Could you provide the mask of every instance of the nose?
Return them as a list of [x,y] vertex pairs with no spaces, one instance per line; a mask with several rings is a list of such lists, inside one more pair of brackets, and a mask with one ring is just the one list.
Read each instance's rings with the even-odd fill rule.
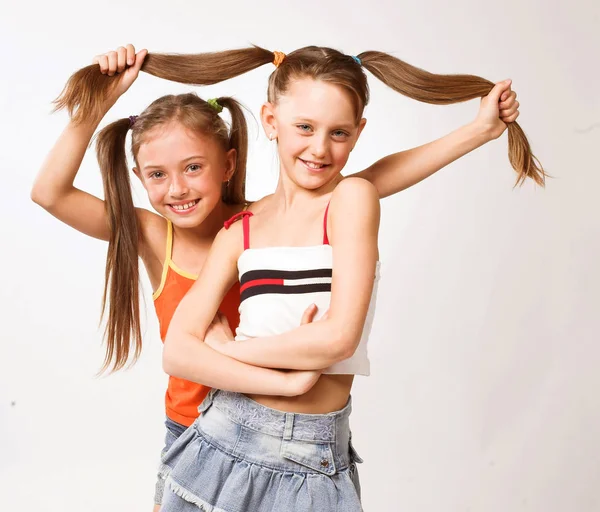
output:
[[181,198],[185,196],[188,192],[188,187],[186,181],[182,176],[178,174],[174,174],[172,177],[169,188],[169,193],[172,197],[177,198]]
[[312,137],[311,146],[311,152],[315,159],[322,160],[326,157],[328,151],[329,137],[325,134],[320,134]]

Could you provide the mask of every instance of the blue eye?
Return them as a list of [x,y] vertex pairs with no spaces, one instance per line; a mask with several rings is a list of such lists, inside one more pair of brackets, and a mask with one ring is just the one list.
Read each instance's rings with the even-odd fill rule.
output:
[[310,130],[312,130],[311,129],[310,125],[304,124],[300,124],[296,126],[301,130],[301,131],[306,132]]
[[337,130],[333,132],[333,135],[336,137],[345,137],[349,134],[341,130]]

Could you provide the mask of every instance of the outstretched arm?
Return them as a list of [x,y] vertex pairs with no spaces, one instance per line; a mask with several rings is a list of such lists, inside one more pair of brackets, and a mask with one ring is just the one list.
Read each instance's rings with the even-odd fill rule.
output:
[[504,81],[497,84],[488,95],[481,100],[480,109],[475,120],[443,137],[422,146],[390,155],[378,161],[365,170],[354,175],[370,181],[376,188],[381,198],[389,196],[408,188],[427,178],[451,163],[488,142],[497,138],[506,130],[507,124],[516,120],[519,114],[516,94],[510,88],[510,81]]

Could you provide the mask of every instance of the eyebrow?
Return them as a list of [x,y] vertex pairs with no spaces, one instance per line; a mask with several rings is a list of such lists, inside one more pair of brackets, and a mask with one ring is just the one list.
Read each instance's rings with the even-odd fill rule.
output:
[[[181,161],[180,163],[185,163],[192,160],[207,160],[207,158],[201,155],[193,155]],[[163,168],[165,166],[163,165],[158,165],[150,164],[145,166],[144,165],[143,170],[147,170],[159,168]]]
[[[318,124],[315,121],[308,118],[303,117],[299,117],[297,118],[293,118],[292,121],[293,123],[297,123]],[[335,130],[339,129],[343,129],[349,131],[353,130],[356,127],[354,123],[351,123],[347,124],[341,124],[336,127],[337,128],[332,128]]]

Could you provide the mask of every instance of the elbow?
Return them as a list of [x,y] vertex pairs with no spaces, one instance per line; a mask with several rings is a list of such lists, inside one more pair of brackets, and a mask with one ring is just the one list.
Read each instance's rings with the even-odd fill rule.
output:
[[32,188],[30,195],[31,200],[38,205],[47,210],[50,206],[51,201],[49,199],[40,189],[41,187],[34,185]]
[[181,378],[182,376],[182,359],[178,355],[178,351],[173,348],[173,342],[169,340],[168,335],[163,348],[162,363],[163,371],[167,374],[171,376]]
[[171,376],[176,376],[177,370],[177,362],[168,349],[167,351],[166,344],[163,350],[162,365],[163,371],[167,374]]
[[360,338],[358,338],[352,333],[339,331],[338,335],[333,337],[330,345],[328,366],[338,363],[352,357],[358,345]]
[[37,183],[33,185],[31,190],[30,197],[32,201],[46,210],[50,211],[54,208],[57,203],[59,199],[58,197],[45,187]]

